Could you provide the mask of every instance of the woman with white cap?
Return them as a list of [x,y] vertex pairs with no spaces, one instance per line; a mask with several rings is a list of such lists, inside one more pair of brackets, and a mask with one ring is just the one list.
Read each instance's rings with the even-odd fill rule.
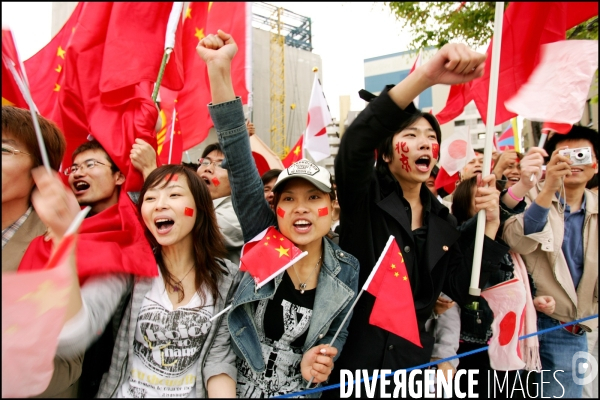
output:
[[[349,318],[344,320],[357,293],[359,264],[354,257],[343,251],[326,237],[331,227],[334,195],[329,171],[305,159],[298,162],[281,172],[273,189],[275,214],[263,196],[263,185],[253,161],[241,100],[234,94],[230,71],[231,61],[237,51],[237,45],[229,34],[219,31],[216,35],[210,34],[200,41],[197,51],[208,67],[212,98],[209,110],[225,155],[224,167],[228,169],[234,207],[242,227],[246,243],[270,226],[275,226],[280,233],[308,255],[296,262],[262,287],[257,288],[254,279],[247,273],[243,276],[228,316],[228,323],[234,350],[238,356],[237,393],[239,397],[270,397],[304,390],[311,379],[316,386],[328,379],[336,359],[345,343]],[[340,332],[333,344],[329,346],[340,326]]]

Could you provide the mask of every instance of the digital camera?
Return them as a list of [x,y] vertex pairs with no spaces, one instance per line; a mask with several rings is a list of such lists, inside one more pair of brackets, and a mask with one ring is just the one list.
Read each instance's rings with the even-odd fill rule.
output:
[[592,160],[591,149],[590,147],[583,147],[581,148],[560,150],[558,154],[568,157],[572,161],[572,165],[587,165],[592,164]]

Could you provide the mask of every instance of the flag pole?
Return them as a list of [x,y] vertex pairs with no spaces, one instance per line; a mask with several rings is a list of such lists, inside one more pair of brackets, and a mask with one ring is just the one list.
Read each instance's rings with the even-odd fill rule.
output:
[[159,71],[157,79],[152,95],[152,101],[156,102],[160,86],[169,57],[175,45],[175,34],[177,27],[177,25],[182,13],[184,2],[174,2],[172,8],[167,25],[165,41],[165,48]]
[[[368,287],[384,258],[386,254],[394,239],[394,235],[390,235],[386,244],[378,260],[357,296],[350,308],[346,314],[342,322],[339,326],[331,341],[328,346],[331,347],[337,338],[342,328],[351,314],[359,299],[363,293]],[[313,383],[314,377],[312,377],[306,387],[308,390]]]
[[3,61],[10,71],[16,83],[29,107],[38,143],[43,164],[49,174],[51,173],[51,168],[41,130],[37,116],[37,108],[32,98],[28,87],[25,81],[21,79],[14,66],[11,60],[3,56]]
[[[488,102],[486,132],[484,152],[483,171],[486,177],[491,169],[492,151],[496,109],[499,75],[500,53],[501,48],[504,5],[504,2],[496,2],[495,14],[494,31],[492,46],[490,81],[490,85],[488,97]],[[477,225],[471,278],[469,290],[469,294],[476,296],[480,295],[481,291],[479,284],[485,227],[485,210],[479,210],[477,218]]]
[[172,120],[171,132],[170,145],[169,151],[168,164],[171,164],[172,155],[173,145],[173,141],[174,137],[176,113],[176,109],[174,107],[173,111]]

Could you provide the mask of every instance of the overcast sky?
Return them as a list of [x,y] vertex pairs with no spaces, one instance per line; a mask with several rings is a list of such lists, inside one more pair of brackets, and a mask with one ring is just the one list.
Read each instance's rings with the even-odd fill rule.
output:
[[[363,59],[407,50],[410,35],[402,31],[401,23],[397,22],[383,3],[365,2],[275,2],[271,3],[312,19],[312,34],[313,52],[322,57],[322,68],[323,86],[333,117],[339,120],[339,95],[351,95],[351,110],[361,110],[365,103],[356,94],[364,85]],[[52,3],[34,2],[2,2],[2,25],[11,27],[21,58],[25,61],[50,41]]]

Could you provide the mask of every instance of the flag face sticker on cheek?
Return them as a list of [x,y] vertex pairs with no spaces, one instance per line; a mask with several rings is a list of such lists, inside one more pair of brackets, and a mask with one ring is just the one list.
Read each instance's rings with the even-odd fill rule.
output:
[[323,216],[327,216],[329,213],[329,211],[327,207],[323,207],[318,209],[318,214],[320,217]]
[[191,217],[195,216],[194,215],[194,210],[191,208],[185,207],[184,212],[185,215]]
[[219,186],[220,184],[220,182],[217,177],[214,177],[213,176],[212,181],[215,186]]
[[284,211],[281,207],[277,207],[277,214],[279,217],[284,218],[285,214],[285,209]]
[[432,143],[432,148],[433,158],[437,160],[439,155],[439,144],[435,143],[433,145]]

